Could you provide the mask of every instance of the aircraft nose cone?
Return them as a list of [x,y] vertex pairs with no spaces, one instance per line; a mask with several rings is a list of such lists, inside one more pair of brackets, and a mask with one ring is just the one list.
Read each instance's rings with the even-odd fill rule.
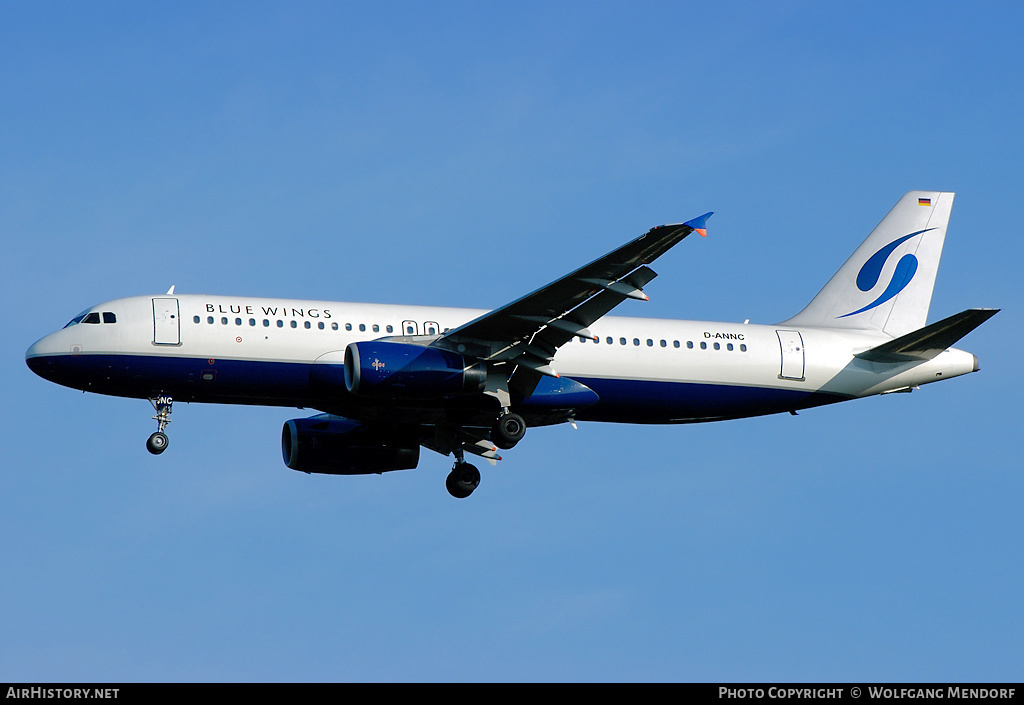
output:
[[39,359],[42,353],[42,339],[30,346],[26,352],[26,362],[30,369],[31,369],[38,374],[38,368],[40,364],[40,360]]
[[26,364],[34,373],[46,379],[51,379],[52,375],[52,356],[55,351],[53,346],[50,340],[51,336],[46,336],[30,346],[26,352]]
[[44,341],[41,339],[33,343],[29,347],[25,352],[25,362],[29,364],[29,367],[32,367],[33,363],[39,356],[43,354],[43,347],[40,343]]

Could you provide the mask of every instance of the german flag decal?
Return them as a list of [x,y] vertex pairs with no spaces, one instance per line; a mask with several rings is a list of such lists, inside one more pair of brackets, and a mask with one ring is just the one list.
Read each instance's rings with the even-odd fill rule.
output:
[[929,198],[919,198],[918,201],[918,205],[921,206],[931,206],[931,199]]

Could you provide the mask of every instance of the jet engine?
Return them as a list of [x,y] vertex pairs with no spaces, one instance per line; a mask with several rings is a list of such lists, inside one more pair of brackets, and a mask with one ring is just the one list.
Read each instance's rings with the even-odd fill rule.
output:
[[383,341],[367,341],[349,344],[346,349],[344,367],[345,386],[350,393],[363,396],[408,399],[431,399],[483,392],[487,375],[486,368],[481,363],[469,361],[462,355],[437,348]]
[[343,475],[378,474],[383,472],[416,468],[419,457],[419,445],[413,433],[404,429],[372,426],[336,417],[322,416],[310,418],[289,420],[285,423],[282,432],[282,452],[285,464],[292,469],[304,472]]

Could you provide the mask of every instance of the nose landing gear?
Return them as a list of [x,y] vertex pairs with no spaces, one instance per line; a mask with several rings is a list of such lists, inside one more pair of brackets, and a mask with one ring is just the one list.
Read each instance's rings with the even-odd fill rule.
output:
[[158,421],[158,430],[149,437],[146,443],[147,450],[152,454],[157,455],[163,452],[167,447],[169,443],[168,437],[164,432],[166,427],[170,422],[170,417],[172,410],[172,398],[166,395],[162,395],[149,399],[157,414],[151,418]]

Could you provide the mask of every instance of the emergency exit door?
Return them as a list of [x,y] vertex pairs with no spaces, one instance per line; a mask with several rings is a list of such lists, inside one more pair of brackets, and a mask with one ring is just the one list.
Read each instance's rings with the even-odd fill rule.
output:
[[805,352],[801,334],[797,331],[783,330],[776,330],[780,342],[781,356],[781,369],[779,377],[783,379],[798,380],[802,381],[805,377]]

